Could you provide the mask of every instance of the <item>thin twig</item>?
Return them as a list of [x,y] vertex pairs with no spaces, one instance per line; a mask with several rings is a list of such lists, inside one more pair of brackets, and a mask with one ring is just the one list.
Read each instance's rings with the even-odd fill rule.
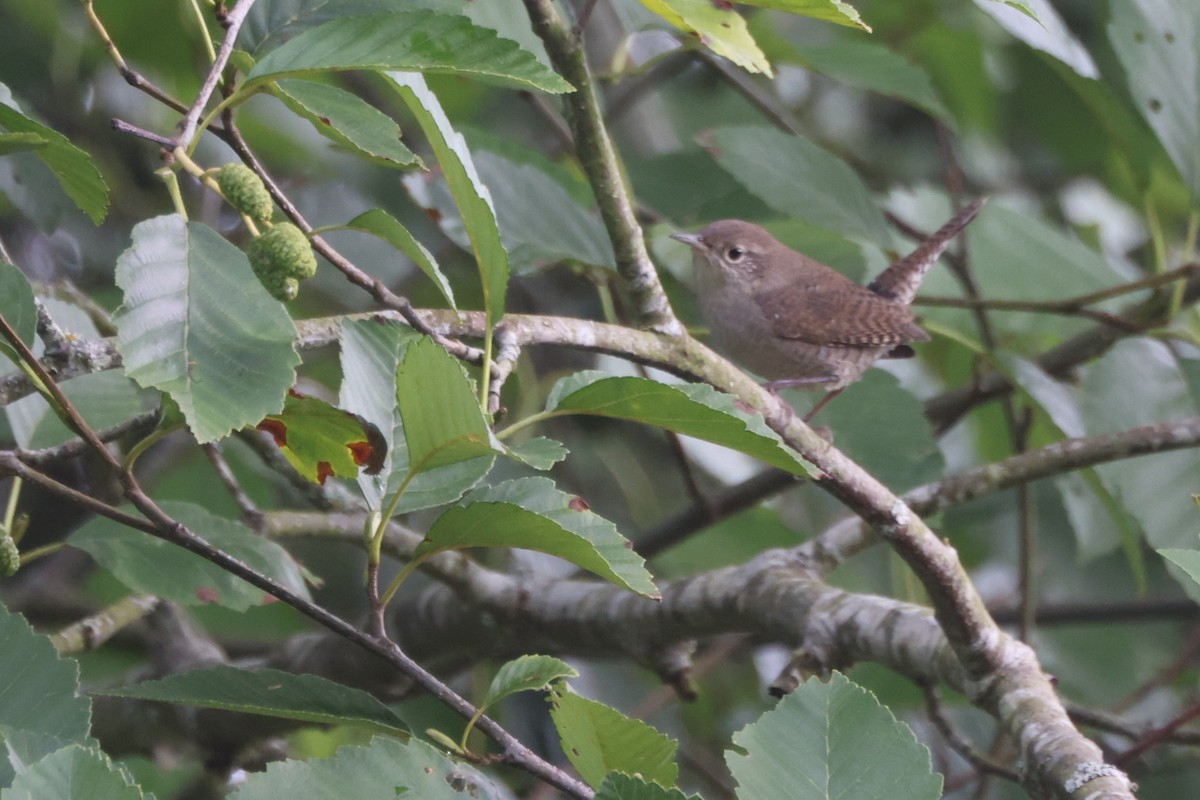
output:
[[131,135],[154,143],[168,149],[174,145],[171,139],[123,121],[117,118],[111,119],[111,127],[117,132]]
[[224,456],[222,448],[218,444],[210,443],[202,445],[202,449],[220,480],[241,510],[242,514],[242,521],[253,530],[261,531],[263,525],[264,515],[257,505],[245,491]]
[[256,0],[239,0],[234,8],[227,13],[225,19],[226,33],[216,57],[203,82],[200,90],[180,125],[178,132],[172,139],[173,146],[185,150],[189,149],[196,134],[199,121],[210,98],[215,90],[234,47],[241,26]]
[[942,712],[941,703],[935,688],[927,684],[921,687],[926,701],[926,711],[932,723],[952,749],[981,773],[996,776],[1020,784],[1020,776],[1017,772],[993,761],[981,753],[958,732]]

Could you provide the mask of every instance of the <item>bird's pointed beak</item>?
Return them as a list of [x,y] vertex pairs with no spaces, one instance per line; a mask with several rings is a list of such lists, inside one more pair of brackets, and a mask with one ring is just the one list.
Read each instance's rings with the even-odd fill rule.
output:
[[675,232],[670,234],[670,238],[677,240],[693,248],[700,249],[704,249],[704,243],[700,235],[681,232]]

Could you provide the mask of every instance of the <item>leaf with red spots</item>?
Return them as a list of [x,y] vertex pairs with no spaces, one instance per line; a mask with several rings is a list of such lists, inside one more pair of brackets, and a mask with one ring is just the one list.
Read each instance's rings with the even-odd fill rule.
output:
[[312,481],[323,485],[329,476],[356,478],[361,468],[370,475],[380,471],[386,455],[387,445],[378,428],[357,415],[337,408],[319,399],[302,395],[293,391],[288,394],[282,413],[268,417],[258,424],[257,428],[270,434],[289,462],[302,475]]

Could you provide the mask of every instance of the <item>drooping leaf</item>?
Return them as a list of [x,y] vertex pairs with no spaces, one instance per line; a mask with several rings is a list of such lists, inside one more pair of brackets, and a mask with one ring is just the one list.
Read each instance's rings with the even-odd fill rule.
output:
[[124,303],[114,320],[118,328],[117,347],[124,360],[126,374],[141,385],[165,391],[178,403],[196,439],[208,443],[281,410],[286,392],[296,380],[295,326],[281,304],[271,297],[256,278],[245,255],[209,227],[170,215],[141,222],[133,230],[133,244],[118,260],[115,280],[124,293]]
[[317,131],[327,138],[383,166],[400,167],[418,164],[419,160],[401,140],[401,129],[392,119],[356,95],[331,85],[310,81],[290,79],[277,82],[276,94],[289,108],[309,121]]
[[456,308],[453,292],[449,282],[438,266],[433,256],[411,233],[404,225],[382,209],[373,209],[359,215],[347,223],[343,228],[362,231],[372,234],[387,242],[411,259],[424,274],[431,279],[451,308]]
[[[395,492],[408,475],[408,451],[403,424],[397,408],[397,366],[410,344],[420,338],[420,334],[403,325],[373,321],[348,321],[343,324],[340,340],[343,381],[339,393],[339,406],[361,416],[379,428],[389,446],[383,471],[377,476],[359,474],[359,485],[372,508],[379,508],[383,497]],[[417,474],[409,483],[397,506],[397,513],[404,513],[454,502],[477,483],[490,469],[495,456],[489,455]]]
[[357,415],[337,408],[319,399],[290,391],[281,414],[268,415],[257,427],[271,434],[290,464],[308,480],[321,484],[331,475],[355,479],[361,469],[368,474],[378,474],[383,467],[388,445],[379,428]]
[[1130,92],[1139,110],[1157,135],[1189,189],[1194,204],[1200,200],[1200,88],[1200,3],[1165,3],[1154,0],[1122,0],[1110,4],[1109,38],[1124,70]]
[[403,742],[377,736],[367,747],[342,747],[331,758],[311,761],[288,760],[271,763],[264,772],[252,773],[230,796],[231,800],[319,800],[323,798],[399,798],[403,800],[503,800],[511,796],[495,786],[490,779],[470,766],[451,761],[429,745],[416,739]]
[[860,237],[885,247],[892,241],[886,221],[860,177],[844,162],[808,140],[765,127],[739,126],[715,129],[711,133],[713,155],[717,163],[748,190],[782,214],[847,235]]
[[976,0],[976,5],[992,17],[1011,34],[1032,47],[1046,53],[1064,63],[1082,77],[1093,79],[1099,78],[1099,70],[1087,49],[1071,31],[1048,0],[1017,0],[1013,2],[999,2],[995,0]]
[[[480,272],[489,334],[504,313],[509,271],[509,261],[499,231],[494,204],[487,186],[481,181],[464,138],[451,125],[438,99],[428,88],[423,77],[419,74],[389,73],[388,77],[419,123],[432,149],[456,204]],[[425,179],[416,174],[407,178],[405,182],[412,193],[414,184]]]
[[641,778],[618,772],[608,773],[596,793],[595,800],[701,800],[700,795],[686,795],[676,788],[665,788],[659,784],[646,781]]
[[490,707],[504,698],[515,693],[545,689],[556,680],[578,676],[578,672],[566,663],[556,658],[542,655],[523,655],[502,665],[492,680],[482,705],[484,707]]
[[478,26],[465,17],[441,14],[426,9],[337,18],[303,33],[263,57],[247,75],[246,90],[273,78],[330,70],[407,70],[461,75],[519,89],[536,89],[553,93],[573,91],[569,84],[514,42],[499,37],[493,30]]
[[[102,566],[133,591],[158,595],[185,605],[216,604],[236,610],[244,610],[268,600],[263,592],[195,554],[143,532],[130,529],[105,518],[95,518],[69,537],[70,544],[86,551]],[[158,504],[164,511],[217,548],[237,558],[302,597],[310,596],[297,564],[283,548],[234,521],[215,516],[202,507],[188,503],[165,501]]]
[[[24,275],[16,266],[0,261],[0,313],[25,345],[32,350],[35,342],[37,318],[37,311],[31,285]],[[18,360],[16,351],[0,336],[0,353],[16,364]]]
[[844,796],[862,800],[939,800],[943,778],[932,770],[929,750],[917,740],[911,729],[892,715],[872,694],[835,672],[828,684],[810,678],[753,723],[734,735],[732,740],[743,752],[726,751],[726,762],[738,784],[738,800],[830,800]]
[[325,724],[345,724],[363,726],[382,733],[404,736],[409,733],[408,727],[394,711],[370,694],[315,675],[295,674],[272,669],[251,670],[219,665],[172,675],[160,679],[92,692],[98,694],[152,700]]
[[524,478],[481,488],[468,495],[463,505],[450,508],[435,521],[416,551],[417,556],[448,550],[476,547],[513,547],[538,551],[559,557],[630,590],[649,597],[658,597],[659,593],[642,559],[611,522],[591,512],[580,498],[558,491],[548,478]]
[[101,223],[106,215],[109,202],[108,188],[90,155],[70,142],[64,135],[27,117],[16,108],[7,87],[0,83],[0,127],[13,134],[28,134],[44,140],[46,144],[31,151],[53,172],[63,189],[75,204],[97,225]]
[[[609,772],[618,772],[641,775],[645,779],[666,786],[674,786],[678,776],[678,767],[674,759],[678,743],[641,721],[627,717],[615,709],[573,693],[565,684],[559,683],[551,692],[551,715],[565,753],[584,781],[594,788],[600,788]],[[790,797],[786,792],[775,797]]]
[[4,792],[5,800],[143,800],[146,796],[139,787],[131,783],[127,773],[113,765],[108,756],[97,748],[74,744],[57,751],[34,764],[16,776],[11,787]]
[[[91,720],[91,702],[87,697],[79,695],[79,666],[75,660],[59,658],[48,637],[35,633],[25,618],[0,606],[0,668],[0,733],[6,765],[28,765],[68,744],[87,742]],[[4,769],[0,767],[0,789],[4,786]]]
[[396,372],[397,404],[404,427],[410,473],[420,473],[484,456],[497,451],[489,426],[480,409],[470,380],[460,364],[433,340],[424,337],[409,345]]
[[710,0],[641,0],[642,4],[681,30],[694,36],[715,53],[726,58],[750,72],[763,73],[769,76],[773,74],[770,64],[748,31],[745,20],[729,5],[715,3]]
[[598,371],[584,371],[558,381],[547,400],[547,410],[601,416],[645,423],[735,449],[797,475],[810,475],[810,466],[780,440],[777,434],[765,425],[761,417],[738,408],[734,399],[703,384],[670,385],[639,377],[615,377]]

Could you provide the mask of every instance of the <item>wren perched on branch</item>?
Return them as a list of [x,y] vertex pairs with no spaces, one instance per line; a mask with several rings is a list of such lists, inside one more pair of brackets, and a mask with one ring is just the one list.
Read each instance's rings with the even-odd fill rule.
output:
[[719,345],[737,362],[769,380],[768,389],[802,386],[827,389],[830,393],[808,414],[808,419],[880,358],[905,358],[914,355],[909,342],[929,340],[930,336],[915,323],[911,304],[924,275],[958,233],[974,218],[986,200],[978,200],[965,208],[906,257],[892,264],[865,288],[835,270],[781,244],[760,226],[740,220],[719,220],[708,225],[697,234],[675,233],[672,237],[693,247],[696,284],[702,312]]

